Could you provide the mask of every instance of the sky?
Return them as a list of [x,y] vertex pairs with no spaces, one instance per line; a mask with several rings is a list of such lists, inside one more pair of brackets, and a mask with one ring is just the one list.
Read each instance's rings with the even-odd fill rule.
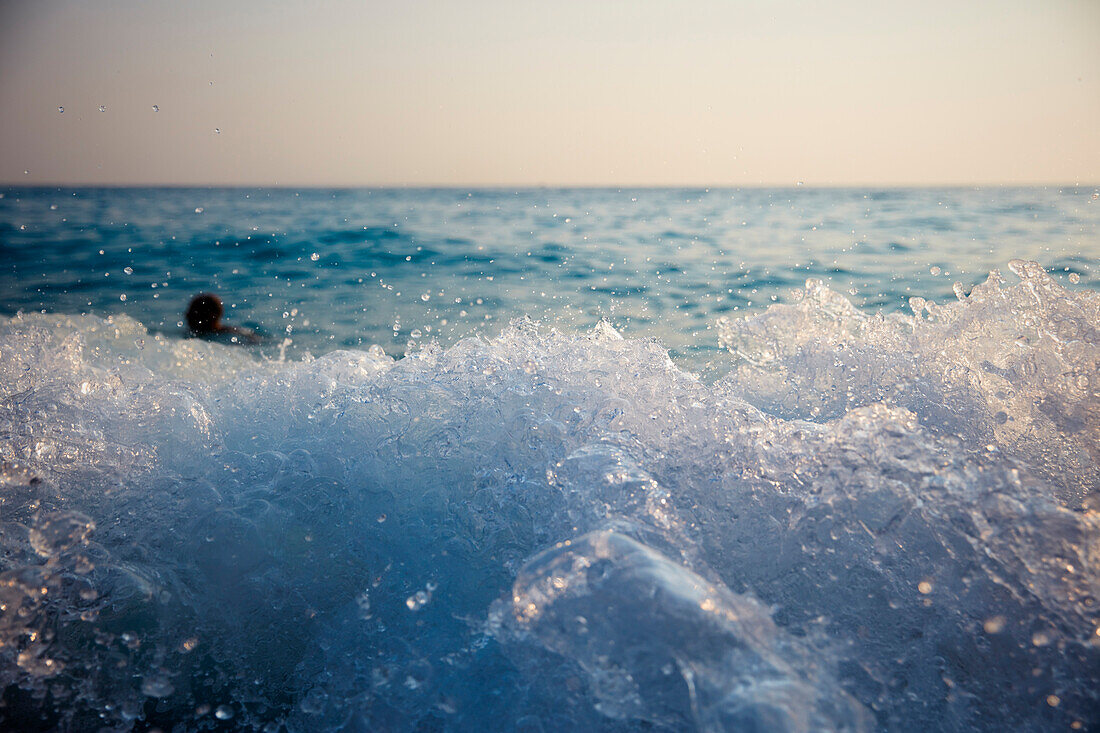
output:
[[1100,184],[1100,0],[926,0],[922,2],[766,0],[635,1],[607,0],[326,1],[0,0],[0,182],[10,184],[280,185],[289,186],[842,185]]

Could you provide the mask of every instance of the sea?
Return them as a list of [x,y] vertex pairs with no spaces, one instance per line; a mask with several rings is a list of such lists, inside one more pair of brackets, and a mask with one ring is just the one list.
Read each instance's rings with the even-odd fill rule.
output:
[[[94,188],[5,186],[0,199],[0,728],[27,730],[971,731],[1100,729],[1100,189],[1091,186],[939,188],[552,188],[494,189]],[[183,313],[200,292],[221,297],[227,324],[256,331],[259,345],[189,337]]]

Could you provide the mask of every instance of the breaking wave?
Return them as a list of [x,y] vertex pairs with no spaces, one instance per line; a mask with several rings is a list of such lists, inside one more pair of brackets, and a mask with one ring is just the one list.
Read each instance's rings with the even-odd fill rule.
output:
[[718,326],[730,371],[712,384],[678,368],[656,342],[624,339],[606,324],[578,336],[517,320],[494,339],[469,338],[445,350],[430,345],[397,362],[377,348],[293,361],[261,361],[226,346],[154,335],[134,320],[34,314],[0,319],[0,674],[3,724],[28,728],[234,728],[301,731],[321,729],[710,730],[1037,729],[1100,725],[1100,294],[1064,290],[1033,263],[1013,262],[1020,282],[1007,286],[997,274],[950,305],[912,299],[914,315],[869,316],[813,280],[795,302]]

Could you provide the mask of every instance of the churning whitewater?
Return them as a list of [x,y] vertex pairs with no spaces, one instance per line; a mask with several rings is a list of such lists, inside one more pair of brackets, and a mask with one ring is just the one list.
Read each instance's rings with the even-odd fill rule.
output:
[[11,727],[314,730],[708,730],[797,731],[1089,729],[1100,722],[1100,293],[1062,288],[1036,263],[1016,262],[948,305],[912,298],[912,314],[868,315],[817,281],[809,281],[798,299],[719,326],[725,376],[706,381],[676,366],[656,341],[624,339],[606,323],[579,335],[517,320],[493,338],[469,337],[446,349],[430,344],[397,361],[378,348],[277,362],[217,344],[153,334],[132,318],[30,314],[0,319],[0,663],[4,724]]

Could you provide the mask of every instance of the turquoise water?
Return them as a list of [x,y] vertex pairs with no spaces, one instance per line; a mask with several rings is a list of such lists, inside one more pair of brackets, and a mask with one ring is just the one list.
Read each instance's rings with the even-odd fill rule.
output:
[[[18,730],[970,731],[1097,729],[1100,716],[1100,195],[1095,189],[345,191],[7,188],[0,209],[0,728]],[[232,324],[256,326],[268,340],[254,349],[184,337],[180,320],[189,298],[206,289],[224,296]]]
[[1095,189],[766,189],[730,190],[650,189],[478,190],[6,189],[0,200],[0,245],[5,263],[0,275],[0,313],[43,309],[63,313],[126,314],[159,331],[177,331],[186,303],[197,291],[212,290],[223,295],[233,321],[257,325],[277,343],[290,338],[290,353],[381,344],[389,354],[403,354],[410,339],[450,345],[465,335],[496,332],[512,318],[527,316],[549,325],[579,331],[606,317],[629,337],[652,337],[697,365],[717,351],[716,318],[763,310],[811,278],[820,278],[868,312],[906,310],[909,296],[952,301],[955,281],[968,289],[1014,257],[1041,262],[1060,280],[1076,273],[1083,288],[1100,288],[1100,202]]

